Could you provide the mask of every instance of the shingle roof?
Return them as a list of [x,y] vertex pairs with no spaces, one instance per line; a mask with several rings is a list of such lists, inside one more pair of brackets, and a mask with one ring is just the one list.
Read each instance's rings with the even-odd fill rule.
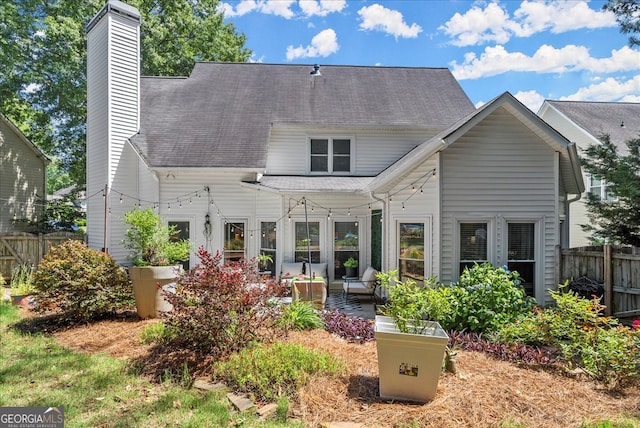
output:
[[338,128],[399,127],[413,129],[441,130],[475,108],[447,68],[366,67],[362,66],[324,66],[320,68],[321,76],[310,76],[313,67],[309,65],[284,65],[253,63],[197,63],[188,78],[142,77],[141,82],[141,130],[131,140],[151,167],[219,167],[262,168],[266,167],[267,147],[272,124],[289,124],[307,126],[332,126]]
[[608,134],[614,144],[626,152],[626,141],[640,137],[640,103],[610,102],[564,101],[546,100],[547,103],[566,116],[580,127],[596,138],[604,134]]

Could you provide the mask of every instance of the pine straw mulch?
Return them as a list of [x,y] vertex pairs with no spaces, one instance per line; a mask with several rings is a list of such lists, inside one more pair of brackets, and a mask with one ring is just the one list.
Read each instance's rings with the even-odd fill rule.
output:
[[[435,400],[426,404],[413,404],[382,401],[378,396],[377,359],[375,342],[361,344],[351,343],[323,331],[316,330],[312,332],[291,332],[286,340],[324,351],[341,358],[347,363],[346,374],[337,378],[316,378],[300,391],[297,402],[293,404],[292,413],[313,428],[329,421],[348,421],[360,423],[367,427],[393,427],[414,423],[422,427],[496,427],[505,422],[531,427],[579,427],[581,423],[603,420],[617,421],[624,417],[640,417],[640,387],[611,391],[594,382],[558,372],[524,367],[508,362],[496,360],[481,353],[458,351],[457,374],[446,373],[441,376]],[[153,349],[139,342],[139,333],[154,320],[139,320],[134,317],[124,317],[118,320],[108,320],[66,328],[55,329],[49,332],[60,344],[85,353],[103,353],[133,361],[149,361],[157,358]],[[201,364],[197,372],[203,373],[207,364]]]

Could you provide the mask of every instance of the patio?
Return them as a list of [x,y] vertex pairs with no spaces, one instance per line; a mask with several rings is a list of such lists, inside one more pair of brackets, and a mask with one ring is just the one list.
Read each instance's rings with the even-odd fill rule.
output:
[[331,284],[329,287],[329,291],[324,309],[331,310],[337,310],[353,317],[358,317],[366,319],[374,319],[375,315],[375,303],[374,299],[368,296],[349,295],[346,300],[343,293],[342,284]]

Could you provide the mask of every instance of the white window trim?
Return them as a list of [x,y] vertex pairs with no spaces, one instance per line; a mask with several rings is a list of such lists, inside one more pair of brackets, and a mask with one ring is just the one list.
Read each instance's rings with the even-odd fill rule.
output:
[[[335,222],[353,222],[358,221],[358,249],[359,257],[358,272],[361,274],[369,263],[362,257],[366,257],[364,244],[366,237],[363,240],[363,234],[366,229],[363,224],[363,219],[360,215],[356,220],[356,216],[344,216],[334,217],[332,216],[329,227],[330,229],[331,236],[335,236]],[[332,239],[332,246],[328,250],[328,272],[330,281],[337,280],[334,277],[334,269],[330,267],[335,261],[335,244]]]
[[424,223],[424,273],[423,273],[425,280],[433,275],[433,265],[432,261],[433,253],[432,225],[433,217],[429,214],[428,216],[418,217],[412,216],[408,217],[398,216],[394,216],[395,228],[395,236],[393,252],[393,262],[395,269],[399,269],[398,262],[400,258],[399,252],[400,250],[400,223]]
[[501,253],[501,257],[504,261],[503,266],[509,262],[508,251],[508,225],[511,223],[534,223],[535,268],[534,295],[539,304],[543,305],[545,300],[544,279],[544,250],[543,246],[544,238],[544,218],[529,218],[503,217],[504,243]]
[[[610,186],[604,178],[599,178],[600,182],[600,186],[597,187],[600,189],[600,200],[605,201],[614,202],[618,200],[616,196],[608,192],[607,189]],[[593,195],[592,189],[594,188],[591,184],[591,180],[598,177],[591,174],[587,174],[587,187],[586,192]]]
[[453,241],[453,249],[455,256],[455,262],[453,266],[452,279],[457,282],[460,278],[461,249],[460,246],[460,223],[487,223],[487,261],[492,264],[496,265],[496,226],[494,217],[457,217],[454,222]]
[[[355,136],[341,135],[308,135],[307,138],[306,154],[307,162],[306,171],[307,175],[349,175],[354,173],[355,161]],[[328,140],[328,171],[311,171],[311,139],[324,139]],[[343,171],[333,172],[333,140],[337,139],[348,139],[350,142],[350,162],[349,171]]]
[[248,252],[252,249],[249,248],[250,242],[247,233],[249,230],[249,220],[246,218],[226,218],[220,222],[220,235],[222,239],[222,243],[221,247],[223,255],[223,262],[225,255],[225,245],[226,239],[225,232],[226,224],[231,223],[243,223],[244,227],[244,256],[245,260],[248,256]]
[[[189,240],[192,244],[196,244],[195,234],[195,230],[197,226],[195,219],[195,215],[169,215],[163,216],[164,220],[164,223],[168,228],[169,222],[189,222]],[[191,267],[195,266],[197,262],[195,252],[198,248],[191,248],[189,258],[189,266]]]
[[[327,258],[326,240],[327,220],[325,216],[308,216],[309,223],[319,222],[319,242],[320,262],[325,262]],[[287,221],[289,224],[289,233],[291,245],[289,257],[289,261],[295,260],[295,242],[296,238],[295,231],[295,223],[305,223],[304,215],[302,216],[291,216],[291,222]]]

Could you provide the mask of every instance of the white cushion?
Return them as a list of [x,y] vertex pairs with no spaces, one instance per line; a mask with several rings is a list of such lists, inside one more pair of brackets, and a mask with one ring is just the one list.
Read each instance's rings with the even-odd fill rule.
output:
[[326,279],[327,277],[327,263],[311,263],[305,265],[305,275],[309,275],[315,272],[315,275]]
[[292,278],[300,274],[302,274],[303,270],[303,262],[296,262],[292,263],[282,263],[281,270],[280,274],[282,278]]
[[362,281],[366,283],[371,282],[376,280],[376,276],[375,276],[377,272],[373,267],[369,266],[368,266],[364,273],[362,277]]

